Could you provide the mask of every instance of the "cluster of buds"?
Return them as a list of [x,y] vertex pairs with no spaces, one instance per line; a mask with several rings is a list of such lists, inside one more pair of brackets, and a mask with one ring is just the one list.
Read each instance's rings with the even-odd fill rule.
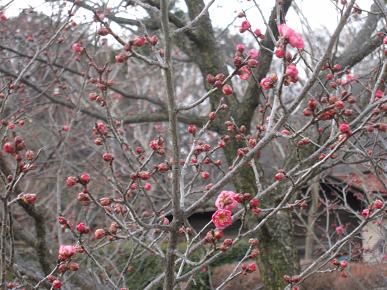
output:
[[213,74],[208,74],[206,78],[206,79],[208,83],[209,84],[215,87],[219,90],[221,90],[224,95],[229,95],[233,94],[233,90],[231,86],[227,84],[224,84],[224,82],[226,78],[225,74],[221,73],[220,73],[215,76],[211,75]]
[[152,46],[156,46],[158,42],[158,37],[155,35],[151,36],[137,36],[133,39],[129,41],[129,43],[124,46],[124,49],[127,51],[132,51],[133,48],[139,48],[149,44]]
[[297,146],[300,147],[307,145],[311,143],[311,141],[308,137],[304,137],[297,141]]
[[196,157],[202,153],[208,152],[212,149],[211,145],[202,141],[198,141],[197,144],[194,149],[194,154]]
[[251,247],[251,249],[249,257],[253,259],[257,257],[260,253],[258,246],[259,244],[259,240],[254,238],[250,238],[248,242]]
[[332,262],[332,264],[342,271],[342,269],[343,271],[346,267],[347,269],[348,263],[346,260],[338,261],[337,259],[333,259]]
[[17,162],[18,168],[20,172],[22,172],[26,173],[29,171],[36,169],[37,167],[33,162],[35,158],[35,153],[31,150],[27,150],[24,155],[24,159],[23,156],[22,151],[27,148],[24,139],[19,136],[15,136],[13,142],[8,141],[4,143],[2,148],[4,153],[8,154],[13,156]]
[[282,38],[280,39],[283,44],[284,45],[289,44],[293,47],[299,49],[303,49],[304,47],[304,43],[301,35],[285,24],[280,24],[278,27],[279,34]]
[[25,149],[25,145],[24,140],[20,137],[15,137],[14,142],[7,142],[3,144],[3,152],[7,153],[8,154],[16,154],[24,149]]
[[79,177],[71,176],[67,177],[66,182],[66,184],[68,187],[72,187],[78,183],[84,186],[86,186],[90,181],[90,175],[87,173],[82,173]]
[[[102,123],[101,121],[96,123],[93,129],[93,133],[102,137],[105,137],[108,133],[108,129],[107,125],[103,122]],[[97,144],[95,141],[96,145],[103,145],[101,144]]]
[[241,204],[245,203],[250,201],[253,197],[251,193],[237,193],[234,198],[235,200],[236,201]]
[[112,213],[123,215],[125,215],[128,211],[127,207],[123,204],[121,203],[123,202],[115,198],[114,203],[113,203],[109,206],[107,206],[104,208],[107,212]]
[[115,222],[111,222],[110,226],[109,227],[109,233],[112,235],[116,235],[119,229],[119,225]]
[[225,239],[221,245],[220,244],[219,250],[223,252],[226,252],[233,244],[233,240],[231,239]]
[[85,187],[81,192],[78,193],[77,200],[84,206],[89,206],[91,201],[90,199],[89,192]]
[[160,155],[164,155],[165,153],[165,146],[164,139],[162,137],[158,137],[160,138],[154,139],[149,143],[149,147],[154,151]]
[[144,180],[142,181],[149,180],[151,178],[152,174],[151,172],[147,171],[143,170],[145,171],[140,171],[136,173],[132,174],[131,174],[130,178],[133,180],[135,180],[139,178],[139,179]]
[[58,218],[58,222],[60,225],[63,231],[64,230],[68,228],[72,228],[72,224],[69,223],[67,219],[63,216],[59,216]]
[[260,201],[260,200],[256,198],[252,198],[249,203],[250,207],[250,209],[254,215],[258,216],[259,214],[260,216],[261,211],[260,207],[259,209]]
[[263,40],[265,39],[265,35],[263,34],[262,34],[261,30],[257,28],[257,29],[254,30],[254,35],[258,37],[259,39]]
[[[96,88],[97,88],[102,91],[106,91],[109,87],[113,86],[114,83],[113,80],[107,80],[105,81],[101,79],[94,78],[90,78],[89,81],[92,84],[96,86]],[[99,71],[102,69],[98,68],[96,69]],[[104,101],[103,103],[102,101],[103,106],[105,105]]]
[[381,209],[384,207],[384,201],[377,199],[370,205],[366,208],[362,210],[361,214],[363,218],[368,219],[370,215],[374,210]]
[[88,99],[91,101],[94,101],[100,105],[102,107],[104,107],[106,105],[106,101],[103,98],[103,97],[94,92],[92,92],[88,95]]
[[245,50],[245,46],[242,44],[237,44],[234,57],[233,60],[235,66],[237,70],[236,73],[242,81],[243,80],[248,80],[252,73],[250,68],[254,68],[258,66],[258,62],[257,59],[259,55],[258,51],[254,49],[250,49],[247,54],[248,55],[244,55]]
[[79,264],[73,261],[64,261],[66,262],[62,262],[58,267],[58,271],[63,274],[69,270],[70,271],[75,272],[79,270]]
[[28,193],[24,193],[20,195],[20,201],[21,199],[24,203],[32,205],[36,203],[37,197],[37,195],[36,194]]
[[242,275],[246,275],[246,274],[255,272],[257,270],[257,266],[255,262],[251,262],[247,264],[242,264],[241,269],[242,267]]
[[297,83],[298,81],[298,70],[295,64],[291,64],[287,66],[285,74],[285,80],[284,84],[287,85],[288,85],[291,83]]
[[224,236],[224,232],[222,230],[216,229],[215,230],[211,230],[207,232],[205,237],[203,241],[205,242],[203,243],[215,244],[215,242],[221,240]]
[[163,173],[164,173],[170,170],[171,168],[170,164],[167,162],[164,162],[160,163],[156,165],[155,164],[155,168],[158,172]]
[[[352,116],[353,112],[351,109],[345,108],[345,101],[350,105],[354,104],[356,101],[355,97],[351,95],[346,91],[341,92],[341,97],[335,95],[327,96],[322,97],[318,102],[316,99],[309,99],[307,105],[303,111],[304,116],[309,117],[313,116],[318,121],[324,121],[333,119],[337,115],[341,116],[348,117]],[[319,104],[323,107],[319,112],[315,112]]]
[[181,226],[183,227],[180,227],[178,231],[180,235],[192,235],[193,231],[191,227],[187,227]]
[[310,99],[309,99],[307,103],[307,107],[305,108],[303,112],[304,116],[312,116],[314,113],[315,109],[316,109],[318,104],[317,100],[316,100],[312,98]]

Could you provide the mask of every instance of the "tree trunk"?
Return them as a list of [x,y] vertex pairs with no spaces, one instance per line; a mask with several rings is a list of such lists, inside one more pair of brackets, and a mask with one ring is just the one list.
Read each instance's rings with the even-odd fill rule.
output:
[[[259,245],[260,253],[258,262],[261,278],[266,290],[282,290],[286,285],[283,279],[284,275],[295,275],[300,271],[298,252],[295,245],[293,221],[292,216],[290,212],[281,211],[274,216],[258,231],[257,236],[260,242]],[[257,193],[254,174],[251,168],[247,167],[234,179],[234,185],[239,192],[249,192],[253,194]],[[230,165],[235,155],[237,144],[235,141],[225,147],[225,153]],[[268,196],[264,201],[264,206],[270,207],[274,206],[275,198]]]
[[262,280],[266,290],[283,290],[286,284],[283,278],[286,275],[292,276],[299,273],[299,260],[294,238],[294,230],[292,220],[291,213],[287,212],[280,212],[275,216],[259,231],[258,236],[260,242],[259,246],[260,250],[259,261],[259,267]]
[[314,239],[313,235],[314,227],[316,219],[316,214],[318,209],[319,189],[320,189],[319,184],[317,179],[315,177],[314,182],[311,186],[311,205],[308,213],[307,224],[307,232],[305,242],[305,259],[307,262],[311,261],[313,257],[314,243]]
[[[269,221],[258,233],[258,237],[261,241],[262,253],[259,263],[260,270],[265,289],[270,290],[282,289],[284,285],[283,276],[296,274],[299,268],[299,261],[294,244],[294,235],[291,215],[287,213],[280,213]],[[223,56],[218,53],[219,50],[210,18],[207,14],[200,20],[195,29],[195,35],[200,41],[191,40],[193,44],[193,49],[189,50],[181,44],[181,48],[195,59],[202,73],[205,87],[209,88],[205,80],[208,73],[215,74],[222,72],[228,74]],[[258,87],[255,81],[251,80],[251,88],[244,98],[246,107],[241,107],[235,95],[229,96],[224,100],[231,109],[227,112],[219,112],[210,129],[222,135],[230,133],[225,130],[224,122],[232,116],[238,125],[245,125],[249,131],[251,123],[255,110],[258,105]],[[237,192],[248,192],[253,194],[257,192],[254,174],[251,168],[247,167],[235,177],[233,182]],[[261,51],[260,64],[259,69],[254,72],[259,78],[263,78],[269,70],[272,58],[272,54]],[[198,15],[205,5],[203,0],[185,0],[191,20]],[[245,146],[237,143],[233,136],[224,151],[229,165],[233,162],[239,147]],[[274,6],[269,21],[271,29],[278,35],[276,20],[277,14]],[[210,97],[210,102],[212,110],[216,108],[223,95],[219,92]],[[286,14],[291,4],[292,0],[285,0],[282,5],[281,13]],[[274,48],[274,44],[268,34],[264,43],[265,47]],[[269,196],[264,205],[270,207],[275,204],[276,198]]]

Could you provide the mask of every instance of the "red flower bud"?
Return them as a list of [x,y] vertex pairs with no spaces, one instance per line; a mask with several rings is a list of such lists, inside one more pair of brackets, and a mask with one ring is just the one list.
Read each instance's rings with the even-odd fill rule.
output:
[[21,199],[24,203],[32,205],[36,202],[37,198],[36,194],[34,194],[26,193],[21,196]]
[[83,223],[79,223],[78,225],[77,223],[76,230],[81,234],[87,234],[89,232],[89,228]]
[[231,86],[227,84],[223,86],[222,89],[223,94],[227,95],[231,95],[233,92],[233,90]]
[[90,175],[86,173],[84,173],[80,175],[80,182],[83,184],[88,184],[90,180]]
[[3,151],[6,153],[10,154],[14,153],[14,148],[11,143],[8,142],[4,144],[3,147]]
[[341,125],[340,123],[339,129],[342,133],[346,133],[349,132],[350,128],[348,123],[342,123]]
[[384,202],[382,200],[378,199],[374,201],[373,206],[373,207],[377,209],[381,209],[384,205]]
[[280,171],[276,173],[274,177],[276,181],[281,181],[285,176],[284,172]]
[[104,156],[102,156],[104,161],[109,162],[113,160],[113,157],[111,153],[107,152],[102,155]]
[[70,187],[74,186],[77,182],[77,178],[73,176],[69,176],[66,180],[66,183],[68,187]]
[[94,238],[96,239],[100,239],[104,237],[105,235],[105,230],[103,229],[98,229],[95,231]]
[[61,281],[57,279],[53,281],[52,286],[53,289],[60,289],[62,285]]

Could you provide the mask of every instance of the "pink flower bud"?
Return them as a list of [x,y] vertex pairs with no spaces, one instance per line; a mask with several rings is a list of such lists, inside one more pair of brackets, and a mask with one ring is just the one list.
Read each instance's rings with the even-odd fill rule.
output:
[[240,29],[239,28],[240,33],[244,33],[246,31],[251,28],[251,25],[249,21],[246,20],[242,22]]
[[348,123],[342,123],[341,125],[340,123],[339,129],[342,133],[346,133],[349,132],[350,128]]

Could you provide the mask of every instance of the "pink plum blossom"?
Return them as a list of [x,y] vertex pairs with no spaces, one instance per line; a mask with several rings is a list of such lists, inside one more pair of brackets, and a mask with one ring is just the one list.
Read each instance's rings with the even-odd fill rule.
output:
[[215,207],[216,205],[217,209],[225,209],[231,211],[236,207],[238,203],[237,202],[235,199],[236,195],[237,195],[235,192],[231,191],[222,191],[219,195],[215,202]]
[[232,224],[232,214],[230,210],[224,209],[218,209],[212,216],[212,221],[216,228],[221,230],[224,229]]
[[290,43],[291,46],[295,48],[302,49],[304,48],[304,43],[302,38],[300,34],[296,32],[285,24],[280,24],[278,27],[279,32],[280,36],[281,36]]

